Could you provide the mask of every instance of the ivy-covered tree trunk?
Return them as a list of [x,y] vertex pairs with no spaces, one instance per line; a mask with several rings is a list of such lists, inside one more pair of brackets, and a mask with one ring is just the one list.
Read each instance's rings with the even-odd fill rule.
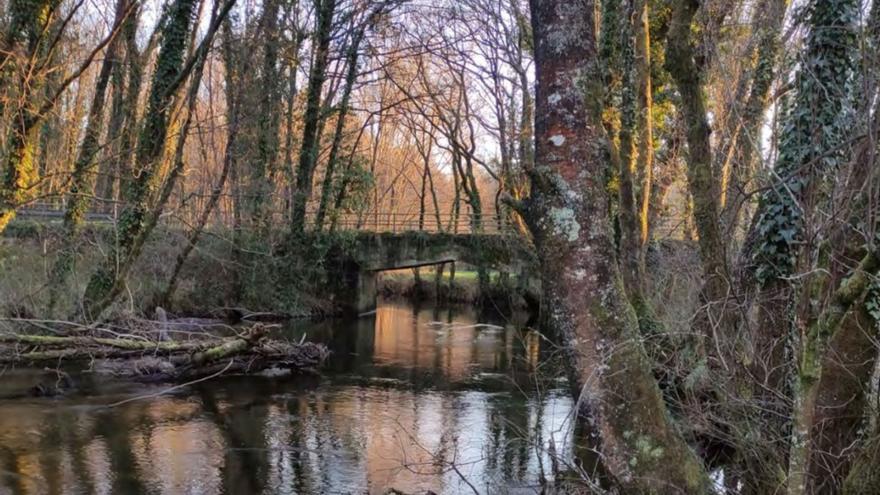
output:
[[[95,186],[94,174],[95,160],[100,148],[100,138],[103,128],[105,98],[112,72],[119,63],[118,56],[119,39],[115,38],[108,46],[95,84],[95,88],[84,134],[74,166],[63,223],[64,231],[61,248],[52,270],[49,283],[49,314],[53,313],[60,293],[66,283],[76,255],[78,236],[94,194]],[[117,0],[114,25],[120,25],[128,9],[128,0]]]
[[339,104],[337,119],[325,174],[321,189],[320,202],[315,221],[315,231],[322,230],[333,190],[334,176],[345,130],[345,124],[350,108],[350,101],[358,74],[358,65],[360,45],[365,33],[367,26],[363,25],[358,27],[352,35],[346,59],[347,69],[345,83],[341,100]]
[[117,227],[117,241],[88,282],[83,299],[83,312],[86,319],[97,318],[109,306],[122,289],[123,282],[137,252],[137,242],[144,229],[150,209],[150,202],[158,187],[160,178],[157,170],[165,145],[169,123],[169,114],[176,87],[180,84],[187,41],[191,27],[197,0],[176,0],[168,8],[168,17],[162,31],[162,45],[157,60],[143,125],[138,141],[135,160],[136,177],[127,187],[124,196],[126,206],[119,219]]
[[35,101],[35,95],[42,94],[43,82],[40,74],[32,72],[45,60],[45,43],[54,10],[58,4],[58,0],[11,0],[8,6],[9,19],[0,53],[0,90],[3,94],[0,98],[0,115],[4,114],[6,101],[14,102],[14,107],[10,113],[10,126],[4,147],[5,154],[0,179],[0,234],[15,216],[16,209],[34,196],[39,175],[35,158],[39,137],[42,102]]
[[[787,436],[788,423],[779,419],[790,416],[790,404],[777,398],[791,395],[788,389],[790,365],[784,356],[787,342],[800,356],[794,389],[795,417],[791,455],[783,451],[763,462],[771,471],[784,472],[787,463],[789,493],[811,493],[804,472],[815,382],[820,373],[822,354],[827,338],[834,333],[843,315],[837,314],[836,303],[825,309],[815,322],[792,321],[798,272],[813,271],[816,247],[807,241],[816,237],[809,231],[818,225],[817,208],[825,202],[823,182],[846,159],[841,144],[845,139],[852,93],[852,82],[859,0],[816,0],[807,11],[807,35],[802,63],[794,82],[795,94],[781,134],[779,154],[774,170],[775,181],[761,199],[756,228],[758,235],[755,245],[755,273],[759,286],[752,311],[758,316],[758,325],[753,331],[757,354],[754,358],[761,368],[753,367],[757,405],[763,413],[761,436],[772,440]],[[807,295],[815,278],[808,274],[804,280]]]
[[259,95],[257,106],[256,125],[256,154],[250,166],[250,187],[248,199],[249,212],[255,228],[261,232],[266,232],[269,227],[271,214],[266,209],[271,206],[272,193],[274,188],[274,180],[278,170],[279,134],[281,118],[280,91],[281,80],[278,67],[279,31],[278,20],[280,7],[282,2],[278,0],[269,0],[263,3],[263,11],[261,15],[259,32],[262,39],[262,64],[256,86],[250,89]]
[[311,196],[314,171],[317,163],[319,151],[322,92],[327,75],[331,37],[337,0],[320,0],[317,4],[317,27],[315,35],[315,52],[309,76],[306,107],[301,144],[291,216],[293,234],[298,234],[304,231],[307,204]]
[[581,406],[581,415],[590,414],[606,467],[625,493],[707,493],[709,481],[699,460],[677,432],[667,412],[642,344],[635,314],[625,295],[617,263],[605,182],[608,159],[601,128],[601,88],[595,76],[597,57],[594,35],[594,2],[586,0],[530,1],[535,45],[536,79],[536,166],[531,175],[532,195],[522,206],[541,261],[548,323],[563,341],[572,391]]

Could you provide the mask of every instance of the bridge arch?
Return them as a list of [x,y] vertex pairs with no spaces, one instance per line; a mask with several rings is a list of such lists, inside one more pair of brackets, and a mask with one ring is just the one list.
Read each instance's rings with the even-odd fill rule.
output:
[[343,301],[349,301],[348,313],[362,314],[376,309],[378,289],[378,274],[384,271],[460,262],[519,275],[522,279],[528,279],[534,272],[535,258],[531,248],[523,239],[517,236],[490,234],[457,234],[416,232],[394,233],[374,233],[362,232],[357,234],[351,247],[346,250],[348,259],[342,264],[345,272],[342,276],[346,286],[347,297],[343,297]]

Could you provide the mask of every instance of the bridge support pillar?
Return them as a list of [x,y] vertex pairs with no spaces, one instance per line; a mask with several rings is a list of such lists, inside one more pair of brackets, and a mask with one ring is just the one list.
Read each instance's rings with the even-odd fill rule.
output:
[[360,271],[358,274],[357,287],[357,291],[355,309],[358,314],[368,313],[377,309],[377,280],[378,276],[377,272],[371,271]]

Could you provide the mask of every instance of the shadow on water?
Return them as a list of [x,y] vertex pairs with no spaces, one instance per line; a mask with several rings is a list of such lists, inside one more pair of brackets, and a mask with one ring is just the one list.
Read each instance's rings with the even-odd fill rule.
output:
[[[0,494],[113,493],[135,494],[382,493],[392,487],[407,493],[535,493],[574,460],[572,404],[555,368],[551,346],[516,323],[502,322],[465,308],[440,308],[385,302],[373,316],[353,321],[296,322],[283,330],[290,339],[308,338],[326,343],[334,352],[321,376],[225,377],[109,409],[102,406],[132,396],[156,394],[163,387],[103,383],[86,375],[77,375],[89,392],[58,399],[21,399],[0,401]],[[28,371],[6,372],[5,380],[27,380]]]

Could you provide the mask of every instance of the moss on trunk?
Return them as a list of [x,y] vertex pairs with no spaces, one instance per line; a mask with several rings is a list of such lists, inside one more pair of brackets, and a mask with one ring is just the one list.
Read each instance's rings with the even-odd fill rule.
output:
[[672,424],[643,348],[635,314],[626,296],[617,263],[605,182],[608,151],[601,137],[601,83],[594,77],[597,59],[593,23],[595,5],[590,1],[531,2],[536,64],[536,168],[530,175],[533,195],[524,203],[526,220],[533,235],[542,266],[547,324],[562,338],[572,391],[583,415],[592,418],[606,468],[625,493],[707,493],[709,482],[702,465]]

